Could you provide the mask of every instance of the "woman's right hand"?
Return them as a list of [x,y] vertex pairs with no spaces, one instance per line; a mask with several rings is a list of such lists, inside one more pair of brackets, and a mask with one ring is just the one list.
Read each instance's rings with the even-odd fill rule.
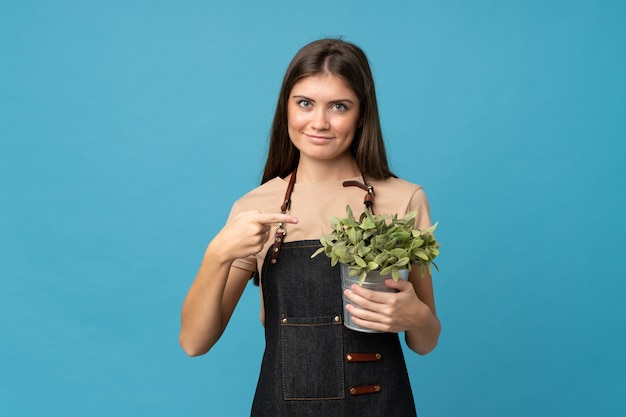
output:
[[251,272],[238,268],[231,268],[232,261],[259,253],[269,238],[273,225],[280,223],[298,223],[295,217],[279,213],[261,213],[256,210],[242,213],[231,219],[209,244],[199,271],[183,303],[181,322],[180,343],[187,354],[194,356],[206,353],[221,336],[250,277]]
[[272,230],[272,226],[281,223],[297,223],[298,219],[290,215],[279,213],[262,213],[258,211],[249,211],[240,213],[224,226],[224,227],[214,238],[209,245],[207,249],[222,262],[231,262],[236,259],[244,258],[259,253],[263,248],[269,238]]

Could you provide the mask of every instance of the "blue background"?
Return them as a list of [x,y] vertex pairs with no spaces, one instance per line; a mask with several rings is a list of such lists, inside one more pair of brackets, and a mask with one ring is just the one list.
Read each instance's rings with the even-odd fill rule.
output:
[[626,2],[617,1],[318,1],[314,2],[104,1],[1,1],[0,7],[0,414],[4,416],[118,416],[248,415],[263,348],[257,287],[248,287],[224,337],[208,355],[191,359],[177,345],[181,302],[197,270],[206,244],[223,224],[233,201],[259,183],[273,110],[284,69],[298,48],[319,37],[342,35],[363,47],[370,58],[377,84],[382,121],[393,169],[402,177],[425,186],[443,247],[434,285],[443,331],[438,348],[426,357],[409,354],[407,358],[420,416],[614,416],[626,414],[625,375],[626,287],[620,261],[624,253],[626,98]]

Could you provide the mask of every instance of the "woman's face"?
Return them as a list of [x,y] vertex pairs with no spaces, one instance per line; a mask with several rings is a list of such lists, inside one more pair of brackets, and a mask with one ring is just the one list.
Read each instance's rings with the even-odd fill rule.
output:
[[290,93],[287,108],[288,130],[289,136],[293,144],[300,152],[300,160],[307,159],[329,161],[342,158],[349,154],[349,149],[359,123],[360,113],[360,104],[358,98],[352,89],[348,87],[341,77],[331,74],[326,73],[305,77],[295,84]]

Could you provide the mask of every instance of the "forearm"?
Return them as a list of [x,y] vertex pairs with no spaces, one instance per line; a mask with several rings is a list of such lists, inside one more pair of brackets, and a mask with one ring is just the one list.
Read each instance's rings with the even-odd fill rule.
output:
[[183,304],[179,341],[185,352],[192,356],[204,354],[216,343],[224,330],[253,272],[231,266],[234,259],[243,259],[258,254],[263,248],[269,237],[270,225],[283,222],[297,223],[297,218],[281,213],[261,213],[257,211],[248,211],[235,216],[214,238],[208,246],[200,268]]
[[226,259],[221,261],[211,249],[209,244],[197,275],[183,303],[179,341],[184,351],[191,356],[197,356],[206,353],[217,341],[223,332],[225,325],[222,315],[222,305],[231,262]]
[[425,316],[419,319],[420,325],[410,328],[405,331],[405,340],[409,348],[420,355],[424,355],[432,351],[437,345],[441,329],[440,321],[435,314],[430,311]]

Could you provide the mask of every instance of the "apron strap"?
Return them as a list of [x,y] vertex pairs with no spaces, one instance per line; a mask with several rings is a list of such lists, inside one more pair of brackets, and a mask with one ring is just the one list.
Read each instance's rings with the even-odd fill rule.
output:
[[[373,206],[374,190],[373,186],[367,183],[364,175],[362,173],[363,183],[352,180],[342,182],[344,187],[352,186],[356,186],[368,192],[366,193],[364,199],[364,204],[367,210],[369,210],[371,214],[374,214]],[[275,231],[274,242],[271,249],[270,260],[271,264],[278,264],[280,249],[286,235],[286,230],[282,222]],[[296,179],[297,167],[296,168],[291,175],[287,188],[281,209],[281,213],[285,214],[289,211],[291,204],[291,197]]]
[[362,173],[363,183],[354,180],[344,181],[343,184],[344,187],[352,186],[356,186],[368,192],[367,193],[364,198],[364,203],[365,207],[369,210],[372,215],[374,214],[373,205],[373,199],[375,195],[373,186],[367,183],[365,177]]
[[[274,243],[271,250],[270,259],[271,264],[275,264],[278,263],[278,260],[280,249],[286,235],[286,230],[282,222],[281,222],[275,232]],[[283,203],[281,206],[281,213],[286,214],[290,208],[291,202],[291,194],[292,194],[296,178],[297,166],[291,175],[286,192]]]

